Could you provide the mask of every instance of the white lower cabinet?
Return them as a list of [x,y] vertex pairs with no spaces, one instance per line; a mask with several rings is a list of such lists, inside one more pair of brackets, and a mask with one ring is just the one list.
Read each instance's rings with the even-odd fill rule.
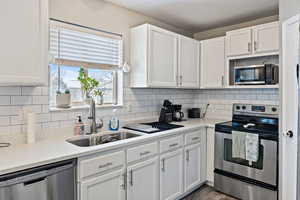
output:
[[114,200],[125,200],[125,192],[126,188],[125,177],[125,171],[126,170],[122,169],[110,173],[87,180],[80,183],[80,199],[83,200],[97,200],[101,199]]
[[179,150],[161,155],[160,160],[160,200],[171,200],[175,199],[182,194],[183,190],[183,149],[179,149]]
[[199,143],[197,144],[191,145],[186,147],[185,150],[185,158],[184,167],[185,187],[185,191],[187,191],[193,188],[202,182],[204,180],[201,180],[201,166],[202,162],[201,157],[201,144]]
[[206,181],[206,127],[201,129],[183,133],[175,136],[162,139],[141,145],[134,146],[127,149],[125,147],[106,153],[101,153],[78,158],[78,200],[172,200],[176,200],[182,197],[198,187]]
[[158,177],[158,157],[156,157],[142,162],[140,162],[134,165],[127,167],[127,200],[157,200],[158,198],[158,189],[159,184]]

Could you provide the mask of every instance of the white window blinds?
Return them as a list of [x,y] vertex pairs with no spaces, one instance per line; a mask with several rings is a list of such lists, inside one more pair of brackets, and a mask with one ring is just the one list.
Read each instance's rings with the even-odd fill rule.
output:
[[86,32],[84,28],[80,28],[85,31],[78,30],[78,27],[75,26],[73,27],[69,25],[68,26],[59,24],[55,22],[51,22],[50,31],[50,53],[53,59],[54,58],[56,63],[66,64],[66,63],[75,65],[77,63],[83,66],[87,65],[98,66],[101,68],[106,67],[112,67],[121,66],[122,60],[122,41],[121,37],[115,36],[110,36],[107,34],[102,34],[101,32],[86,30]]

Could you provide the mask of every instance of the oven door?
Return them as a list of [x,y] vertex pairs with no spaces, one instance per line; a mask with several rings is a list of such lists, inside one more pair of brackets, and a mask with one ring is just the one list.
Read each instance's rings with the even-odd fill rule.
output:
[[250,166],[248,161],[243,159],[232,158],[232,135],[228,133],[215,132],[215,168],[231,173],[245,177],[265,183],[275,186],[277,186],[277,142],[270,140],[260,139],[259,152],[259,157],[258,161],[251,164]]
[[266,73],[265,66],[263,65],[253,65],[255,66],[251,66],[247,67],[248,66],[236,67],[234,69],[234,84],[237,85],[249,85],[262,84],[266,84]]

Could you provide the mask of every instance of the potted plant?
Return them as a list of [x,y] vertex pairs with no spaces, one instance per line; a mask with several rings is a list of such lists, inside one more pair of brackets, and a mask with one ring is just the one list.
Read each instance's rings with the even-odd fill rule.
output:
[[95,90],[94,90],[93,94],[96,98],[96,101],[98,105],[103,105],[104,101],[103,97],[104,95],[104,91],[99,88]]
[[84,68],[80,68],[78,79],[79,80],[81,84],[81,88],[83,92],[83,94],[86,104],[88,104],[89,105],[93,97],[93,94],[96,89],[99,85],[99,83],[96,79],[89,77],[87,73],[84,70]]
[[71,102],[71,97],[70,90],[68,89],[66,89],[64,93],[62,93],[59,91],[57,91],[56,98],[56,107],[61,108],[70,108]]

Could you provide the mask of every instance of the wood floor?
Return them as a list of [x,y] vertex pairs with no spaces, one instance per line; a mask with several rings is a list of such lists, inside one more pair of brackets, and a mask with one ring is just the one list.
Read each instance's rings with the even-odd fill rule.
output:
[[198,190],[181,200],[237,200],[237,199],[227,196],[221,193],[217,192],[212,188],[208,186],[203,186]]

